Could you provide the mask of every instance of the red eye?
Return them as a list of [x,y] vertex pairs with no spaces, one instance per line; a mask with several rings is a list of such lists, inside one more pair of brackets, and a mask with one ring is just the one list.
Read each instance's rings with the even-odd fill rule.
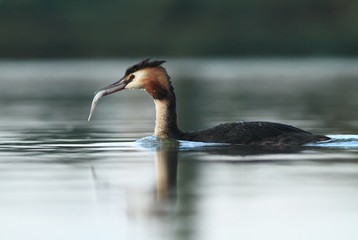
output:
[[135,77],[136,76],[132,74],[131,76],[130,74],[129,80],[133,80]]

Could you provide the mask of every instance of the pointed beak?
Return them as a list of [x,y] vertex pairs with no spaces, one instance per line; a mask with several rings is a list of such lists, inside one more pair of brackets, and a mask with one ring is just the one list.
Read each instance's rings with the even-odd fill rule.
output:
[[123,78],[118,81],[103,88],[96,92],[96,93],[101,92],[103,92],[103,96],[109,95],[119,91],[123,90],[128,83],[124,78]]

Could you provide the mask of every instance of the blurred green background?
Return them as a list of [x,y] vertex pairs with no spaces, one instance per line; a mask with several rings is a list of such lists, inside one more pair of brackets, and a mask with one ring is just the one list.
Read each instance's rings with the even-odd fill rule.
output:
[[358,55],[358,0],[184,0],[133,0],[129,1],[113,0],[0,0],[0,58],[42,58],[93,57],[168,56],[178,57],[193,56],[199,57],[216,56],[244,56],[251,55],[264,56],[276,55],[280,56],[299,55]]

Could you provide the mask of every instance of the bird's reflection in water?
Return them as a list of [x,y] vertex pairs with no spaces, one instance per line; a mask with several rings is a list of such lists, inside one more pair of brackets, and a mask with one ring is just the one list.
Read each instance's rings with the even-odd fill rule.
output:
[[[123,182],[122,180],[110,179],[110,174],[107,178],[102,171],[94,166],[91,167],[91,173],[96,191],[96,197],[99,201],[101,205],[108,205],[115,204],[109,199],[113,199],[113,194],[116,192],[122,192],[127,206],[127,216],[130,218],[152,218],[153,216],[162,217],[169,214],[170,215],[176,211],[177,185],[177,179],[179,142],[175,140],[162,140],[157,142],[154,148],[146,149],[154,152],[155,169],[152,169],[155,174],[155,182],[147,180],[150,174],[142,177],[138,176],[134,178],[127,179]],[[139,173],[130,173],[137,176]],[[132,171],[128,169],[125,171]],[[149,160],[153,163],[152,159]]]
[[[132,229],[133,239],[159,239],[158,236],[176,236],[181,237],[185,235],[185,239],[195,239],[195,227],[198,223],[197,212],[198,201],[197,192],[200,185],[201,164],[211,164],[201,160],[208,156],[213,161],[225,164],[225,159],[231,159],[229,163],[250,164],[259,164],[263,161],[272,163],[272,154],[293,154],[313,148],[306,147],[294,148],[270,148],[230,145],[203,146],[198,144],[193,147],[192,143],[187,143],[174,140],[159,140],[148,145],[141,144],[148,154],[149,158],[145,163],[132,162],[129,169],[126,161],[126,168],[115,169],[114,179],[110,180],[110,174],[106,175],[100,169],[92,168],[92,174],[96,189],[96,197],[102,209],[108,210],[113,214],[122,216],[128,222],[128,227]],[[271,155],[268,160],[261,158],[254,160],[257,155],[264,156]],[[123,207],[120,212],[112,212],[119,206]],[[126,174],[126,178],[121,177],[121,173]],[[140,174],[142,170],[146,171],[145,175]]]
[[174,140],[165,140],[161,141],[156,150],[155,158],[156,168],[156,181],[157,201],[174,200],[176,199],[177,183],[178,158],[178,153],[179,143]]
[[[181,188],[181,193],[189,190],[184,186],[177,186],[177,181],[178,175],[183,176],[184,172],[179,173],[179,154],[186,156],[193,156],[197,153],[200,157],[207,156],[211,156],[215,159],[216,156],[230,156],[231,162],[244,163],[242,162],[259,163],[262,159],[257,160],[254,157],[258,155],[264,156],[267,154],[291,154],[314,148],[304,147],[276,148],[230,145],[205,146],[195,147],[186,147],[186,143],[175,140],[164,139],[166,140],[157,140],[154,144],[149,146],[143,145],[148,151],[154,152],[153,156],[156,168],[151,170],[155,173],[155,181],[147,181],[149,176],[137,176],[141,173],[129,173],[135,178],[126,179],[120,186],[113,184],[108,180],[104,179],[102,174],[96,173],[96,169],[92,167],[92,174],[97,191],[98,197],[102,199],[110,199],[113,191],[120,191],[125,196],[127,208],[127,214],[129,218],[161,218],[167,216],[173,216],[179,210],[177,204],[178,193],[178,188]],[[190,165],[190,169],[195,169],[196,163],[186,161],[182,163],[183,167]],[[191,178],[198,173],[185,170],[185,179]],[[268,163],[276,160],[264,160]],[[124,171],[135,171],[132,169],[127,169]],[[223,162],[221,157],[217,161]],[[144,183],[144,187],[137,183]],[[105,205],[108,203],[101,201]],[[180,183],[184,184],[185,181]]]

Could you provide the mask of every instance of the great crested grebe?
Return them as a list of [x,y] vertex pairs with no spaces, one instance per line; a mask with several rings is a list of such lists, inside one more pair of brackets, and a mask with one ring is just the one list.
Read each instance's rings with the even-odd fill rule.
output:
[[161,139],[173,138],[173,139],[199,142],[224,143],[252,145],[287,145],[302,145],[306,143],[329,140],[331,138],[320,135],[315,135],[309,132],[284,124],[268,122],[238,122],[222,124],[208,129],[196,131],[184,132],[179,129],[177,124],[176,103],[175,93],[168,74],[166,70],[162,65],[165,61],[152,61],[146,59],[127,69],[123,77],[118,81],[98,91],[95,96],[92,103],[90,115],[87,121],[89,121],[96,104],[101,97],[126,89],[143,89],[151,95],[154,100],[156,112],[156,118],[154,136]]

